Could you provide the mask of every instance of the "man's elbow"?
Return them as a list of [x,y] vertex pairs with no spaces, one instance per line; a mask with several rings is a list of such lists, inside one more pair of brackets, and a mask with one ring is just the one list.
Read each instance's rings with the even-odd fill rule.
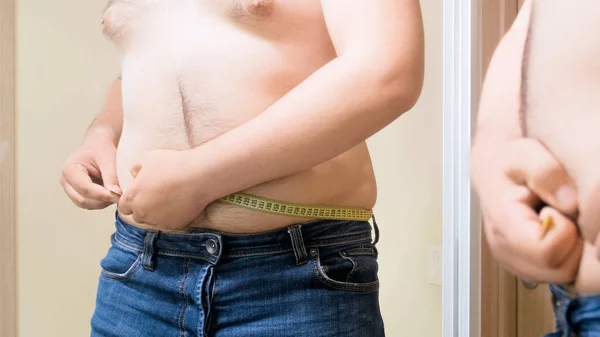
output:
[[422,62],[415,61],[410,64],[404,65],[398,65],[389,67],[386,71],[381,72],[377,81],[379,85],[381,96],[384,101],[383,103],[389,108],[391,112],[399,116],[413,108],[420,96],[423,88],[424,74]]
[[391,102],[392,106],[397,112],[400,115],[408,111],[413,108],[418,101],[421,94],[423,85],[422,81],[423,81],[422,77],[415,77],[408,81],[404,81],[394,86],[391,90],[395,91],[390,95],[394,98]]

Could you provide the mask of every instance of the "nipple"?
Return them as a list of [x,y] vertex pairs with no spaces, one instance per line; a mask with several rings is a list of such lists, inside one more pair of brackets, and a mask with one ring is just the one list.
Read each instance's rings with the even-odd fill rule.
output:
[[109,19],[107,14],[104,14],[101,20],[101,25],[103,33],[104,32],[108,32],[110,29],[110,19]]
[[247,11],[251,14],[258,17],[268,17],[273,11],[275,7],[275,0],[244,0],[244,6]]

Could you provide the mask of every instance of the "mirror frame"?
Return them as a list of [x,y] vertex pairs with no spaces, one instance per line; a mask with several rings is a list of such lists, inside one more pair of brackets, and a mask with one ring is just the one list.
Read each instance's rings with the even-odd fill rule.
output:
[[464,1],[460,0],[443,0],[443,170],[442,207],[442,337],[479,337],[481,333],[481,283],[480,266],[481,244],[481,217],[476,199],[471,187],[470,174],[470,159],[471,141],[476,118],[476,110],[481,84],[481,61],[480,16],[481,0]]

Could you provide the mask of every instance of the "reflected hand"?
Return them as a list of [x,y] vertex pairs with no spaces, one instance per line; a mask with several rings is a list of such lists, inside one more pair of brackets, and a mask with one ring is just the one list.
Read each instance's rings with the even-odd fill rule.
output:
[[[574,215],[577,211],[577,197],[569,178],[562,166],[552,154],[538,142],[532,139],[523,138],[509,143],[483,158],[473,158],[472,168],[474,185],[480,198],[486,237],[493,254],[505,267],[518,276],[529,281],[562,284],[571,282],[575,279],[581,257],[583,246],[577,227],[565,214]],[[548,216],[552,216],[554,225],[545,235],[540,222]],[[535,209],[542,201],[548,205],[538,215]]]
[[119,211],[125,215],[131,215],[136,222],[147,224],[161,229],[174,230],[182,230],[187,228],[191,222],[200,215],[208,203],[203,200],[202,196],[199,192],[201,188],[194,183],[194,172],[188,163],[186,156],[190,156],[189,151],[159,150],[147,152],[138,164],[132,166],[131,173],[134,178],[133,182],[126,188],[118,204]]

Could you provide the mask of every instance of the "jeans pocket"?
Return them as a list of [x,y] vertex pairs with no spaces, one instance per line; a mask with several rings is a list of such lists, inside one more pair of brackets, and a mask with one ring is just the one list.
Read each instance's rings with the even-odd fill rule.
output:
[[372,292],[379,289],[377,252],[373,244],[367,244],[336,247],[324,247],[311,249],[311,260],[315,275],[320,282],[329,287],[338,290],[343,290],[353,292]]
[[100,264],[101,268],[101,276],[107,279],[123,281],[131,279],[140,268],[141,266],[141,253],[126,247],[115,241],[113,235],[112,244],[107,254]]

